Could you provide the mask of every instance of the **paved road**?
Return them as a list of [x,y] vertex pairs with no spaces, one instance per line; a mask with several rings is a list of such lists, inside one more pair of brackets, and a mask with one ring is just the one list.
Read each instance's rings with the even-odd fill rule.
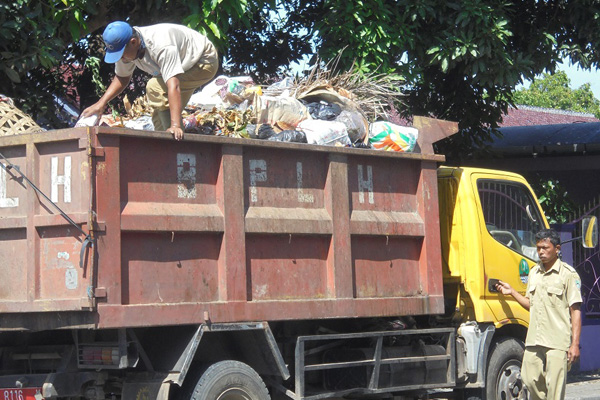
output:
[[600,400],[600,370],[593,373],[582,373],[568,377],[568,381],[565,400]]

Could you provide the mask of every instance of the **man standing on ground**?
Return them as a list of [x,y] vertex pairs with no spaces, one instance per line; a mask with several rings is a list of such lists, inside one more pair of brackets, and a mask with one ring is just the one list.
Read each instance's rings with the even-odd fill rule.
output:
[[117,21],[108,25],[103,34],[106,49],[105,62],[115,64],[115,78],[99,101],[82,112],[82,118],[94,115],[101,116],[109,101],[123,91],[130,81],[133,71],[137,67],[154,76],[147,82],[146,91],[149,104],[154,108],[152,119],[156,131],[167,131],[173,134],[176,140],[181,140],[183,136],[181,113],[194,91],[208,82],[216,75],[219,65],[217,51],[211,42],[202,34],[184,26],[173,24],[160,24],[143,27],[131,27],[127,22]]
[[540,261],[529,273],[526,295],[522,295],[513,289],[508,283],[500,282],[496,287],[503,295],[511,295],[521,306],[530,311],[530,323],[526,339],[522,370],[522,379],[529,392],[531,400],[555,400],[564,399],[566,387],[566,376],[571,364],[579,358],[580,353],[579,344],[581,328],[581,317],[580,308],[582,300],[580,289],[580,279],[575,269],[559,259],[560,237],[553,229],[539,231],[535,237]]

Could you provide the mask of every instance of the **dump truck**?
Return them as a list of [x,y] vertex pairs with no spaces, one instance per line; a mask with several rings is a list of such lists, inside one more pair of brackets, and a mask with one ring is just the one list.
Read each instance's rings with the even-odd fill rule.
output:
[[520,367],[529,314],[511,299],[496,293],[490,279],[502,279],[524,294],[529,270],[537,260],[534,233],[549,226],[530,186],[519,174],[480,169],[440,167],[445,157],[433,153],[432,142],[455,133],[456,123],[417,117],[413,123],[419,130],[419,152],[403,153],[189,134],[180,142],[167,133],[103,127],[78,128],[0,137],[0,400],[66,399],[257,400],[290,398],[300,400],[370,396],[417,396],[432,390],[466,398],[495,399],[524,398]]

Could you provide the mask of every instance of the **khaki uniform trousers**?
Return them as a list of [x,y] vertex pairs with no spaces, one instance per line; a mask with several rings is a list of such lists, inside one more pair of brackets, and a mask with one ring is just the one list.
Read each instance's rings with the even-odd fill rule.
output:
[[529,392],[529,400],[561,400],[565,399],[567,366],[567,352],[563,350],[558,350],[540,346],[528,346],[525,350],[522,366],[522,379]]
[[[214,47],[210,46],[212,50],[203,57],[202,61],[192,67],[192,68],[177,76],[180,82],[181,102],[182,107],[186,106],[194,91],[209,82],[216,74],[218,70],[219,64],[217,53]],[[171,123],[169,109],[168,92],[166,82],[160,77],[154,77],[149,80],[146,86],[146,92],[149,105],[153,107],[153,111],[152,120],[156,131],[164,131],[170,127]]]

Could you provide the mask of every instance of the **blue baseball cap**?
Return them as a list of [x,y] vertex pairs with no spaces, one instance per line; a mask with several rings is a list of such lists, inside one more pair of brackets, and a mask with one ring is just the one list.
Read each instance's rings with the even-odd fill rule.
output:
[[106,47],[105,62],[110,63],[115,63],[120,60],[124,51],[125,47],[133,35],[133,29],[128,23],[121,21],[116,21],[109,24],[104,31],[103,35],[103,39]]

